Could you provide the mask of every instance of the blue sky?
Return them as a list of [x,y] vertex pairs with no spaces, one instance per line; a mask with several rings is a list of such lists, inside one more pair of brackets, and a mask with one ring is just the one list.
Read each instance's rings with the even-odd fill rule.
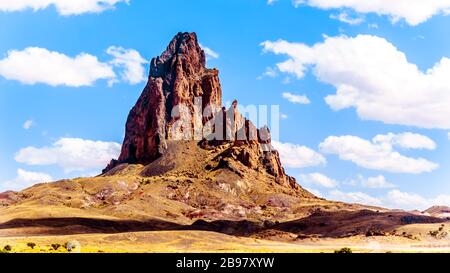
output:
[[73,7],[59,0],[48,1],[51,5],[30,4],[26,1],[10,0],[0,4],[0,191],[23,188],[36,182],[96,174],[106,164],[105,160],[117,152],[123,139],[126,116],[143,89],[148,68],[147,61],[161,53],[174,35],[181,31],[196,32],[202,45],[215,53],[208,57],[208,66],[219,68],[225,103],[236,98],[243,105],[278,104],[284,117],[281,121],[279,147],[289,173],[297,178],[303,186],[327,198],[407,209],[423,209],[433,204],[450,204],[450,123],[450,83],[448,79],[450,50],[450,16],[446,16],[450,8],[450,1],[434,4],[413,1],[405,5],[403,0],[394,3],[381,1],[380,7],[363,4],[370,1],[335,1],[337,6],[329,6],[322,0],[297,2],[289,0],[268,1],[260,0],[201,0],[191,1],[95,0]]

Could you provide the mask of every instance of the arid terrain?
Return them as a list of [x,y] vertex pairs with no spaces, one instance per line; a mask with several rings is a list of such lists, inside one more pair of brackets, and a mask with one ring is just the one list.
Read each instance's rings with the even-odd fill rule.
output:
[[[223,150],[208,151],[191,142],[176,142],[169,146],[169,152],[150,165],[155,169],[165,167],[166,155],[170,160],[171,170],[163,175],[143,176],[149,166],[135,165],[124,165],[98,177],[73,179],[37,185],[18,193],[6,193],[1,195],[0,222],[0,249],[9,244],[16,252],[67,252],[63,246],[54,251],[52,245],[64,245],[71,241],[79,241],[82,252],[290,252],[332,252],[343,247],[350,247],[353,251],[370,252],[418,252],[438,252],[450,250],[450,240],[447,236],[450,226],[442,218],[434,217],[426,213],[409,213],[359,205],[328,201],[312,196],[295,196],[276,184],[269,190],[265,188],[266,182],[260,173],[247,171],[243,177],[237,176],[233,179],[220,179],[224,177],[234,177],[229,168],[207,171],[199,169],[207,162],[211,162]],[[178,160],[170,154],[181,148],[192,161]],[[32,250],[27,243],[35,243],[36,247]],[[236,163],[237,170],[244,167]]]
[[[272,147],[269,129],[258,129],[238,112],[236,100],[229,109],[222,108],[222,93],[217,70],[205,68],[205,54],[198,44],[196,33],[178,33],[162,55],[152,60],[149,81],[135,107],[131,110],[126,126],[126,133],[120,157],[112,161],[100,176],[65,180],[37,185],[19,192],[7,192],[0,194],[0,248],[7,252],[67,252],[67,248],[83,252],[332,252],[345,246],[360,252],[433,252],[450,251],[450,222],[446,222],[448,208],[436,207],[424,212],[409,212],[331,201],[316,197],[301,187],[302,181],[298,181],[286,174],[277,151]],[[198,123],[203,126],[218,120],[226,122],[214,124],[209,133],[216,135],[214,139],[186,140],[185,136],[192,132]],[[196,97],[202,98],[201,111],[211,105],[217,110],[197,119],[194,113]],[[183,103],[187,110],[171,117],[174,107]],[[187,123],[177,127],[177,122],[184,119]],[[76,244],[76,248],[66,246]]]

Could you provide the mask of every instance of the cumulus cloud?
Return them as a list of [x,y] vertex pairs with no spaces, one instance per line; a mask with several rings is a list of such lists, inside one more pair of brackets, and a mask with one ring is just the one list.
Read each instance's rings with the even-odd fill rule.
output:
[[380,199],[376,198],[364,193],[360,192],[343,192],[338,190],[334,190],[329,193],[329,197],[332,199],[344,202],[350,203],[354,203],[367,205],[378,206],[382,206],[383,203]]
[[212,59],[217,59],[221,56],[219,54],[210,48],[200,44],[201,48],[204,50],[207,60]]
[[406,55],[386,40],[377,36],[365,35],[359,35],[355,37],[340,36],[336,37],[326,37],[324,42],[310,46],[300,43],[291,43],[283,40],[275,41],[267,41],[262,44],[264,51],[288,56],[287,60],[276,65],[281,72],[293,74],[302,79],[310,68],[318,80],[336,87],[336,94],[327,96],[326,103],[335,111],[354,107],[359,117],[365,120],[375,120],[390,124],[407,125],[428,128],[450,129],[450,106],[450,65],[450,59],[445,57],[424,73],[414,64],[408,61]]
[[439,195],[434,197],[428,198],[416,193],[404,192],[397,189],[393,189],[385,194],[377,197],[361,192],[343,192],[335,190],[328,193],[328,197],[335,200],[346,202],[378,206],[392,209],[415,210],[423,211],[433,206],[450,206],[450,195]]
[[118,69],[121,76],[121,80],[130,84],[136,84],[146,80],[144,66],[147,62],[136,50],[113,46],[108,48],[106,52],[114,58],[109,62],[100,62],[97,57],[86,53],[82,53],[74,57],[68,56],[62,53],[38,47],[30,47],[23,50],[13,50],[9,51],[4,59],[0,59],[0,75],[6,79],[18,81],[24,84],[32,85],[40,83],[52,86],[66,86],[73,87],[92,86],[97,80],[107,80],[109,85],[118,82],[117,76],[114,68]]
[[109,64],[100,62],[96,57],[86,53],[82,53],[75,57],[70,57],[54,51],[50,51],[44,48],[30,47],[21,51],[15,50],[9,51],[6,58],[0,60],[0,75],[9,80],[15,80],[25,84],[32,84],[42,83],[54,86],[64,85],[73,87],[88,86],[93,85],[95,81],[102,79],[109,80],[115,79],[116,76]]
[[322,192],[318,190],[313,188],[303,187],[305,190],[311,193],[320,198],[323,198],[323,194]]
[[[390,182],[382,175],[371,177],[365,177],[359,174],[358,177],[348,182],[344,182],[344,184],[355,186],[360,186],[364,188],[373,189],[384,189],[395,188],[396,186]],[[319,186],[323,188],[327,188],[332,189],[339,187],[339,183],[338,181],[320,173],[311,173],[309,174],[303,174],[299,176],[300,183],[313,186]]]
[[369,169],[380,170],[397,173],[406,173],[417,174],[425,172],[430,172],[438,168],[439,165],[422,158],[413,158],[407,157],[394,150],[392,146],[369,141],[355,136],[342,136],[338,137],[334,136],[330,136],[319,145],[320,149],[324,153],[338,155],[340,159],[350,161],[361,167]]
[[278,76],[278,74],[276,70],[277,69],[275,69],[271,67],[266,67],[266,70],[261,74],[263,75],[258,76],[257,79],[260,80],[264,78],[265,77],[274,78]]
[[368,177],[366,178],[360,175],[359,177],[358,175],[357,183],[359,182],[363,187],[373,189],[393,188],[397,187],[396,186],[390,182],[382,175],[377,176],[373,177]]
[[272,5],[279,0],[267,0],[267,5]]
[[282,95],[282,97],[292,103],[297,104],[309,104],[311,103],[307,96],[303,95],[299,95],[288,92],[284,92]]
[[306,183],[312,185],[314,185],[326,188],[335,188],[337,187],[339,183],[335,180],[328,177],[320,173],[309,173],[311,174],[306,174],[300,175],[300,179],[301,183]]
[[342,12],[336,15],[337,14],[334,14],[330,15],[330,18],[333,19],[338,20],[338,21],[352,25],[356,25],[360,24],[365,21],[364,20],[362,17],[352,17],[346,12]]
[[109,62],[115,66],[125,69],[121,74],[123,81],[127,82],[131,84],[137,84],[146,80],[144,63],[145,65],[149,62],[143,58],[137,50],[131,49],[125,49],[121,47],[112,46],[107,49],[107,53],[115,58],[111,62]]
[[109,161],[113,158],[117,158],[120,152],[121,146],[120,144],[113,142],[107,142],[87,140],[76,138],[61,138],[49,147],[43,147],[39,148],[33,147],[27,147],[20,150],[15,156],[15,160],[18,162],[34,166],[57,165],[64,169],[65,172],[82,171],[86,171],[104,168]]
[[433,140],[426,136],[414,133],[406,132],[407,133],[396,134],[390,133],[386,135],[378,135],[373,139],[374,143],[387,144],[404,148],[409,149],[419,149],[436,150],[437,144]]
[[412,193],[402,192],[399,190],[391,190],[384,199],[384,201],[388,207],[393,208],[398,208],[414,210],[415,209],[425,209],[432,206],[431,200],[427,200],[423,197],[418,194]]
[[410,25],[414,26],[423,23],[435,15],[442,14],[448,14],[450,9],[450,0],[394,0],[340,0],[294,0],[294,4],[296,7],[304,4],[307,5],[323,9],[351,9],[359,13],[374,13],[380,15],[385,15],[390,17],[392,22],[397,22],[402,19],[403,19]]
[[53,6],[55,7],[59,14],[66,16],[71,15],[77,15],[85,13],[99,13],[109,9],[113,9],[118,3],[129,3],[129,0],[2,0],[0,3],[0,11],[5,12],[12,12],[21,11],[29,9],[36,11],[48,8],[48,7]]
[[28,130],[32,127],[34,123],[33,120],[29,120],[25,121],[22,127],[26,130]]
[[31,186],[38,183],[50,182],[54,180],[53,179],[50,175],[44,173],[36,172],[30,172],[22,169],[18,169],[16,178],[10,181],[5,181],[7,182],[0,183],[0,191],[8,190],[12,190],[17,191]]
[[322,166],[326,164],[326,159],[319,153],[307,147],[289,143],[284,143],[273,141],[273,145],[276,150],[280,153],[281,160],[284,166],[292,168],[302,168],[318,166]]

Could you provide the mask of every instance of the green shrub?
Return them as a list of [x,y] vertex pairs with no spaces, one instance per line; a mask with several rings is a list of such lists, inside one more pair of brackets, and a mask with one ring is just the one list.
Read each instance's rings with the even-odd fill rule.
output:
[[12,246],[8,245],[4,246],[3,250],[4,252],[8,252],[12,251]]
[[346,253],[352,253],[352,252],[351,248],[345,247],[343,248],[341,248],[340,250],[336,250],[333,252],[339,254]]
[[436,238],[439,233],[439,230],[435,230],[433,231],[429,231],[429,235]]
[[27,245],[29,247],[32,249],[35,249],[33,248],[37,245],[33,242],[28,242]]
[[61,244],[57,243],[53,244],[51,246],[56,252],[61,246]]

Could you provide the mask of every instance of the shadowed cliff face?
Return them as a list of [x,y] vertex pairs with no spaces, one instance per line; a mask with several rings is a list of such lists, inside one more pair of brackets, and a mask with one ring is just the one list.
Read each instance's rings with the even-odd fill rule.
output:
[[238,111],[238,104],[235,100],[229,109],[222,107],[222,94],[218,70],[205,68],[205,54],[199,44],[195,33],[178,33],[159,57],[153,58],[151,62],[149,79],[147,84],[136,104],[130,112],[126,125],[126,133],[121,152],[118,160],[113,160],[104,171],[104,174],[122,163],[147,165],[158,159],[165,154],[168,148],[168,143],[174,141],[196,141],[203,149],[212,149],[226,143],[233,143],[232,147],[222,154],[219,163],[219,168],[228,168],[230,160],[239,162],[250,169],[258,171],[263,171],[274,179],[276,183],[292,189],[301,190],[294,178],[287,176],[281,164],[278,152],[273,149],[268,128],[258,129]]

